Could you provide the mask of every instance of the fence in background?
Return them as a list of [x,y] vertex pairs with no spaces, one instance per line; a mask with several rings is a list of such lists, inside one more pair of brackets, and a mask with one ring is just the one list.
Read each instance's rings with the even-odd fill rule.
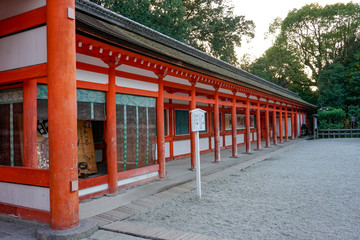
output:
[[317,138],[356,138],[360,137],[360,129],[317,129],[317,134],[316,132]]

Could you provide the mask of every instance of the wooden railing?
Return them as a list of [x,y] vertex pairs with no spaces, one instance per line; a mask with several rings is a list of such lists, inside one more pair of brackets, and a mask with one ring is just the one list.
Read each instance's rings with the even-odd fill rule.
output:
[[360,129],[318,129],[317,136],[319,138],[351,138],[355,137],[356,138],[360,137]]

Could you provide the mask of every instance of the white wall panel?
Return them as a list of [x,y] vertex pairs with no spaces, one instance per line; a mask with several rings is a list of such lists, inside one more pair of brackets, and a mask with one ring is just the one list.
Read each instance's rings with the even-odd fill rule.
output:
[[164,79],[165,81],[172,82],[185,85],[190,86],[191,86],[190,82],[188,80],[176,77],[172,77],[174,76],[167,75]]
[[292,125],[291,118],[288,118],[288,136],[291,137],[292,135]]
[[0,183],[0,202],[30,208],[46,211],[50,211],[50,205],[49,188],[33,186],[1,182]]
[[225,138],[225,145],[227,146],[232,145],[232,135],[226,135]]
[[299,114],[295,115],[298,117],[296,117],[297,121],[297,131],[299,137],[301,132],[300,118]]
[[170,157],[170,142],[165,142],[165,155],[166,159],[168,157]]
[[93,65],[107,68],[110,67],[101,60],[101,59],[94,57],[89,56],[82,54],[77,53],[76,56],[76,61]]
[[197,83],[196,86],[198,88],[209,90],[214,91],[214,87],[210,85],[199,83]]
[[158,84],[157,84],[146,82],[135,80],[125,78],[117,77],[116,78],[116,85],[122,87],[137,89],[143,90],[154,91],[158,92]]
[[33,29],[16,34],[5,37],[0,39],[0,71],[15,69],[23,67],[35,65],[47,62],[47,51],[46,30],[46,26]]
[[77,69],[76,72],[76,79],[82,81],[97,83],[103,84],[107,84],[108,82],[108,75],[97,73]]
[[147,70],[134,67],[127,65],[123,64],[116,68],[116,70],[127,72],[144,76],[155,78],[157,79],[158,78],[154,72]]
[[207,150],[209,149],[209,138],[207,137],[203,138],[201,138],[199,139],[200,151]]
[[220,92],[228,94],[231,94],[232,96],[233,92],[231,90],[225,89],[220,88],[219,91]]
[[190,153],[190,140],[183,140],[181,141],[174,141],[174,156],[181,155],[185,154]]
[[246,142],[244,140],[244,134],[238,134],[237,137],[237,142],[238,144]]
[[1,20],[21,14],[29,11],[46,5],[46,0],[10,0],[12,1],[6,0],[0,0],[0,20]]

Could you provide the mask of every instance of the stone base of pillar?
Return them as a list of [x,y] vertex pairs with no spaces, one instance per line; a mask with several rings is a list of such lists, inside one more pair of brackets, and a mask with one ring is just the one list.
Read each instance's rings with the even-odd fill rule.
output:
[[41,228],[38,229],[36,235],[37,233],[37,239],[42,240],[53,240],[74,239],[81,239],[86,238],[90,236],[96,231],[98,230],[98,226],[96,223],[89,221],[85,220],[81,220],[79,226],[78,226],[74,228],[66,230],[53,230],[48,226]]

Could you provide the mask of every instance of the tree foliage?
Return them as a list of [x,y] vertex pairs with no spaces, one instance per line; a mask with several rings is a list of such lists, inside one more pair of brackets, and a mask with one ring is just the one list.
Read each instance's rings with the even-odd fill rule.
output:
[[297,54],[302,64],[310,69],[314,80],[317,81],[318,73],[326,66],[335,62],[345,62],[352,54],[359,44],[360,30],[360,5],[353,3],[344,4],[339,2],[338,4],[328,5],[323,7],[318,4],[312,4],[306,5],[300,9],[295,9],[288,14],[281,25],[281,32],[279,38],[284,40],[282,41],[287,44],[289,50]]
[[318,80],[319,92],[319,98],[318,102],[323,105],[341,108],[345,109],[353,105],[360,105],[360,51],[350,58],[344,63],[338,62],[331,64],[326,67],[320,72]]
[[[355,96],[360,96],[358,72],[349,71],[351,65],[349,61],[360,48],[360,4],[352,3],[345,4],[339,3],[338,4],[328,5],[323,7],[317,4],[310,4],[298,9],[291,10],[283,21],[279,17],[269,26],[269,33],[273,35],[275,40],[272,47],[268,50],[250,66],[249,70],[253,73],[298,93],[303,99],[315,104],[320,103],[331,106],[343,108],[355,102]],[[309,90],[314,87],[319,88],[319,92],[313,92]],[[352,69],[358,69],[354,61]]]
[[234,15],[232,6],[225,0],[130,0],[91,0],[94,2],[121,14],[122,15],[145,25],[171,37],[200,49],[222,60],[235,65],[238,64],[235,49],[236,46],[240,46],[243,38],[253,38],[255,25],[252,21],[246,20],[244,16],[238,16]]

